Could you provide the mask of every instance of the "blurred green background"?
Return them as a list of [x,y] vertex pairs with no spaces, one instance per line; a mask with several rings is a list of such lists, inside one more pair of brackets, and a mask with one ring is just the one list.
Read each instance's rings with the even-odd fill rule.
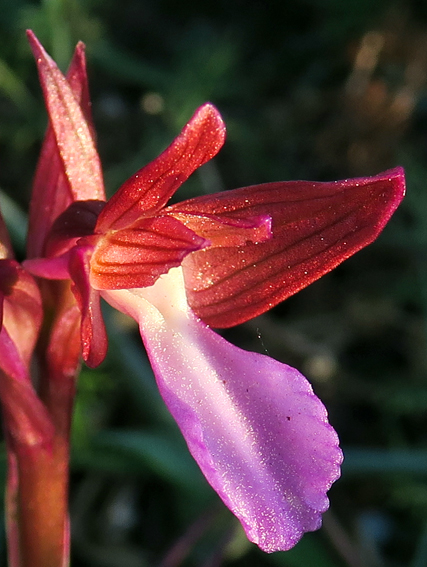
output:
[[[180,191],[180,198],[257,183],[289,179],[334,179],[372,174],[399,164],[407,168],[408,196],[378,241],[315,284],[258,319],[224,333],[229,340],[249,350],[263,351],[304,371],[329,410],[331,421],[340,435],[346,457],[342,477],[330,491],[331,507],[319,532],[307,535],[291,552],[266,555],[247,542],[238,524],[203,480],[159,397],[135,326],[108,310],[111,342],[108,360],[96,371],[82,370],[74,423],[71,495],[74,567],[217,567],[222,566],[421,567],[427,564],[427,1],[347,0],[209,0],[200,2],[164,0],[0,0],[0,201],[19,257],[23,253],[28,195],[46,118],[35,67],[23,30],[31,27],[64,71],[78,39],[86,43],[94,116],[108,191],[113,193],[128,176],[164,149],[199,105],[209,99],[219,107],[228,127],[228,141],[218,157],[195,174]],[[0,553],[5,565],[3,536]]]

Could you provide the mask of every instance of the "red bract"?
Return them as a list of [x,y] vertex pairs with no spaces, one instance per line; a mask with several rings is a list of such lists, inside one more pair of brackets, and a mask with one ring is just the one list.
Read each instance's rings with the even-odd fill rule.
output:
[[[41,152],[33,184],[32,199],[30,205],[30,217],[28,247],[28,257],[43,255],[46,235],[55,219],[76,199],[105,199],[100,162],[95,146],[85,62],[83,43],[77,45],[66,80],[56,67],[49,64],[49,60],[38,56],[39,43],[30,31],[28,36],[35,53],[45,95],[46,104],[51,118]],[[64,82],[68,88],[64,89]]]

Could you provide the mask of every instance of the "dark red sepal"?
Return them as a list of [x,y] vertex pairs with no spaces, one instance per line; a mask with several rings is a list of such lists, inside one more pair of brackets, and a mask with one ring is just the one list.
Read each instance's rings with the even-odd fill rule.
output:
[[396,168],[371,178],[362,178],[326,183],[301,181],[264,184],[197,198],[172,206],[169,210],[198,212],[247,218],[266,214],[271,215],[273,238],[257,244],[249,242],[244,246],[207,248],[187,256],[183,264],[189,304],[198,316],[210,326],[229,327],[245,321],[262,313],[319,278],[350,256],[374,240],[382,230],[403,197],[405,188],[403,168]]

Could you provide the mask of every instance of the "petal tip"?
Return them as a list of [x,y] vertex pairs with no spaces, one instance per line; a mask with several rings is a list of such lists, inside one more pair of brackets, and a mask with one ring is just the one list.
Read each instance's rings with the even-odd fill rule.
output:
[[216,132],[216,140],[215,149],[209,153],[211,153],[210,157],[214,157],[223,145],[225,140],[226,130],[225,124],[217,108],[212,103],[208,102],[198,108],[187,126],[191,128],[199,128],[203,124],[205,130],[207,131]]

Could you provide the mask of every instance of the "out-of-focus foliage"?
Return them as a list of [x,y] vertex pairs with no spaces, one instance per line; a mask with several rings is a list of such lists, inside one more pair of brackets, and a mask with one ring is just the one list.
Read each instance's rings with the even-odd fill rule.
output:
[[[71,509],[74,567],[215,566],[420,567],[427,563],[427,3],[420,0],[403,2],[358,0],[216,1],[128,0],[0,0],[0,201],[19,255],[24,249],[25,215],[31,180],[46,122],[35,66],[23,32],[30,26],[64,70],[77,40],[86,42],[95,122],[109,193],[168,144],[197,106],[209,99],[219,107],[228,125],[228,141],[219,156],[191,178],[180,191],[179,198],[261,182],[297,178],[325,180],[375,173],[401,163],[408,171],[408,197],[379,240],[325,278],[257,320],[226,332],[227,338],[248,349],[262,351],[303,370],[327,405],[347,455],[342,478],[331,490],[331,509],[320,532],[306,535],[292,552],[264,555],[247,542],[235,519],[223,508],[194,465],[175,426],[159,398],[135,327],[109,311],[111,341],[109,359],[98,371],[82,371],[75,415]],[[4,540],[0,538],[0,553],[4,553]]]

